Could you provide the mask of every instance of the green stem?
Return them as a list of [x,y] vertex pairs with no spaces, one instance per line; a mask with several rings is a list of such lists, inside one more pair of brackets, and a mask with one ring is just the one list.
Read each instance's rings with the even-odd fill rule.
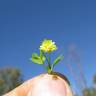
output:
[[43,52],[43,54],[47,61],[48,65],[47,67],[48,67],[47,71],[49,75],[50,74],[52,73],[51,63],[50,60],[50,54],[48,54],[49,56],[47,57]]
[[44,70],[45,68],[47,72],[48,70],[46,68],[46,66],[47,65],[43,64]]
[[51,70],[53,73],[53,69],[54,65],[53,67],[54,64],[52,64],[51,66]]
[[49,68],[51,68],[51,65],[49,60],[45,54],[43,52],[43,54],[47,61]]
[[51,70],[51,63],[50,56],[50,52],[48,55],[48,64],[50,65],[48,65]]

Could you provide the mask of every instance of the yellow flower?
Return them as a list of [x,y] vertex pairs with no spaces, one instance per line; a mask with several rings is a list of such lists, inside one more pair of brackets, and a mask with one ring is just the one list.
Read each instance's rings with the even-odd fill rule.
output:
[[41,51],[50,53],[51,52],[57,50],[57,45],[56,47],[55,42],[52,42],[52,40],[45,39],[42,43],[40,47],[40,49]]

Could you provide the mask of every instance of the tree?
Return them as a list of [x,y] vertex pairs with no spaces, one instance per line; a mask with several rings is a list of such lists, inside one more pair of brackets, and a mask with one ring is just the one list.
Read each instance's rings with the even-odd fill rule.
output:
[[8,92],[19,85],[22,84],[23,81],[22,76],[20,70],[19,70],[15,68],[2,68],[4,69],[0,69],[0,96],[3,94],[7,93]]
[[93,86],[95,89],[96,91],[96,75],[94,75],[93,82]]
[[89,88],[85,88],[83,91],[83,96],[96,96],[96,74],[93,78],[93,86]]

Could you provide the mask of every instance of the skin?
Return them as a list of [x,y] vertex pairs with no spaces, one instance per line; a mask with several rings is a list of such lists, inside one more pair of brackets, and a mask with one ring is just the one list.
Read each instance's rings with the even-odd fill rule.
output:
[[43,75],[40,75],[27,81],[18,87],[8,93],[2,96],[73,96],[72,93],[72,92],[68,83],[64,79],[57,75],[41,74]]

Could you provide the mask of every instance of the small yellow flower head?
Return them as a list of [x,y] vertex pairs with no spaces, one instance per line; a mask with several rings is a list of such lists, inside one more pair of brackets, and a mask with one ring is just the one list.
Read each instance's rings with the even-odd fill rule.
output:
[[41,51],[50,53],[51,52],[57,50],[57,45],[56,47],[55,42],[52,42],[52,40],[45,39],[42,43],[40,47],[40,49]]

